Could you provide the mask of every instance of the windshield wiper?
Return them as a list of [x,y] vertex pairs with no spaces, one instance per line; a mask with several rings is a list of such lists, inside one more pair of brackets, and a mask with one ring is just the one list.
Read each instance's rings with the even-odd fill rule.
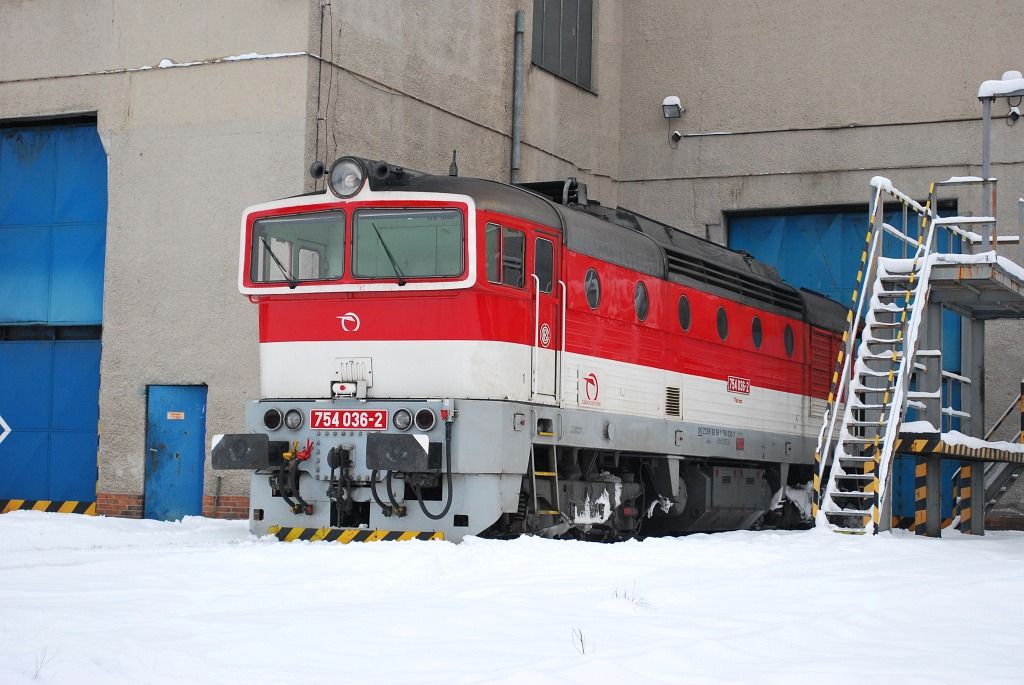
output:
[[260,239],[265,248],[274,262],[286,278],[286,280],[290,289],[295,289],[297,285],[297,280],[293,278],[289,269],[286,269],[282,263],[274,253],[268,242],[264,236],[260,236]]
[[400,286],[404,286],[406,282],[405,278],[386,242],[384,240],[380,232],[374,223],[370,223],[375,232],[386,254],[395,273],[398,278],[397,283]]

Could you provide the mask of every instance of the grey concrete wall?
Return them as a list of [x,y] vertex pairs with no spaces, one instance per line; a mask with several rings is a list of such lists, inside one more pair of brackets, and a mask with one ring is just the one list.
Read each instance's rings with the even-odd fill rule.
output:
[[[270,0],[242,3],[128,1],[67,3],[54,0],[4,4],[0,10],[5,39],[0,43],[0,119],[94,113],[108,158],[108,219],[100,403],[101,426],[99,491],[140,495],[143,491],[146,390],[148,384],[209,384],[207,431],[242,430],[242,401],[258,395],[256,308],[237,292],[238,233],[241,213],[246,205],[303,189],[308,57],[198,64],[186,67],[135,70],[168,59],[176,63],[202,62],[239,54],[305,51],[308,37],[308,2]],[[231,478],[224,485],[224,494],[245,494],[246,479]],[[206,493],[213,493],[216,474],[207,469]]]
[[[531,64],[532,2],[525,0],[481,3],[470,0],[440,0],[424,4],[389,0],[336,3],[325,9],[322,48],[325,61],[319,80],[321,131],[309,139],[309,159],[332,160],[344,153],[391,161],[425,171],[446,174],[453,149],[459,149],[459,173],[508,181],[511,149],[514,19],[517,8],[526,11],[523,159],[523,180],[578,175],[607,197],[614,198],[614,171],[618,163],[620,14],[619,3],[605,3],[595,19],[595,54],[603,57],[595,67],[594,92],[584,90]],[[310,52],[318,53],[321,42],[318,25],[310,44]],[[310,117],[310,131],[316,131],[315,110]],[[318,100],[315,78],[310,103]]]

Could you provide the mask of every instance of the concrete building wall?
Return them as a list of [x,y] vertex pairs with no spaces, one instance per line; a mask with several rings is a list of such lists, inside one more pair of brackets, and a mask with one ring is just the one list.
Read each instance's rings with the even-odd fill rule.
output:
[[[531,64],[533,2],[529,0],[401,2],[397,0],[279,0],[161,3],[155,0],[64,3],[49,1],[0,5],[6,39],[0,46],[0,119],[95,112],[110,162],[108,240],[101,402],[100,491],[142,494],[145,388],[148,383],[208,383],[210,390],[207,424],[210,433],[240,429],[242,402],[257,395],[256,310],[236,290],[238,220],[245,205],[319,187],[305,172],[312,162],[351,153],[445,174],[455,148],[461,174],[508,180],[511,149],[514,13],[526,12],[522,158],[523,181],[578,176],[604,204],[619,204],[723,242],[730,211],[866,203],[870,176],[883,174],[913,195],[923,196],[930,180],[979,172],[981,127],[977,85],[1022,65],[1012,50],[1024,26],[1024,6],[1010,0],[869,2],[595,0],[593,90],[581,88]],[[1024,354],[1014,342],[1021,324],[1014,322],[989,326],[988,411],[993,416],[1006,406],[1024,371]],[[998,122],[993,127],[993,173],[1000,178],[1002,227],[1017,228],[1014,199],[1024,192],[1024,130]],[[666,122],[659,109],[665,95],[679,95],[687,109],[681,120]],[[245,479],[224,477],[223,494],[245,496]],[[247,53],[299,55],[231,62],[218,59]],[[194,66],[130,71],[166,59]],[[217,474],[207,473],[206,494],[214,492]],[[668,143],[674,128],[684,133],[676,148]]]
[[[0,10],[5,39],[0,44],[0,120],[94,113],[108,160],[108,212],[100,403],[99,491],[140,501],[143,491],[147,384],[208,384],[207,426],[210,432],[242,429],[241,402],[257,395],[256,311],[236,290],[238,226],[245,205],[301,190],[305,173],[304,150],[308,57],[209,63],[220,58],[249,53],[305,52],[308,36],[308,2],[207,3],[207,2],[112,1],[83,3],[47,2],[7,3]],[[246,494],[248,479],[234,478],[222,488],[226,494]],[[206,470],[206,493],[214,493],[217,474]],[[164,59],[187,66],[153,69]]]

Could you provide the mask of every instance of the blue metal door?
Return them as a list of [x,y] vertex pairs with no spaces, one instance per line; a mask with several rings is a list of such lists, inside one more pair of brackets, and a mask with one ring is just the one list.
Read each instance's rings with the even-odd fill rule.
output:
[[[862,211],[827,211],[732,217],[729,222],[729,247],[750,253],[759,260],[774,266],[789,284],[818,292],[846,306],[850,304],[868,224],[867,208]],[[893,469],[893,515],[914,517],[914,458],[897,457]],[[960,316],[946,310],[943,314],[943,371],[960,372]],[[960,462],[943,459],[942,478],[943,518],[951,515],[953,476]],[[905,246],[892,236],[884,236],[882,252],[886,257],[905,257]],[[940,252],[959,252],[959,245],[950,242],[948,232],[936,234],[936,249]],[[885,211],[884,220],[891,225],[903,227],[900,210]],[[953,384],[946,397],[954,408],[960,407],[960,388]],[[943,419],[942,430],[959,429],[959,420]],[[916,419],[911,409],[907,420]]]
[[205,419],[207,386],[176,386],[150,385],[148,389],[144,516],[149,519],[166,520],[178,520],[187,515],[201,515],[202,502],[205,450]]
[[107,160],[94,123],[65,123],[0,128],[0,499],[95,502],[99,382],[107,194]]

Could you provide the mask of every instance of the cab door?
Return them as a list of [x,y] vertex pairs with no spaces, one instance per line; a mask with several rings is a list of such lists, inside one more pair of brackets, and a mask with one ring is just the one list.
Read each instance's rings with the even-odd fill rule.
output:
[[557,234],[537,231],[532,236],[530,251],[532,267],[530,285],[533,304],[532,395],[535,400],[558,402],[560,389],[559,378],[563,338],[565,285],[559,279],[559,267],[560,241]]

